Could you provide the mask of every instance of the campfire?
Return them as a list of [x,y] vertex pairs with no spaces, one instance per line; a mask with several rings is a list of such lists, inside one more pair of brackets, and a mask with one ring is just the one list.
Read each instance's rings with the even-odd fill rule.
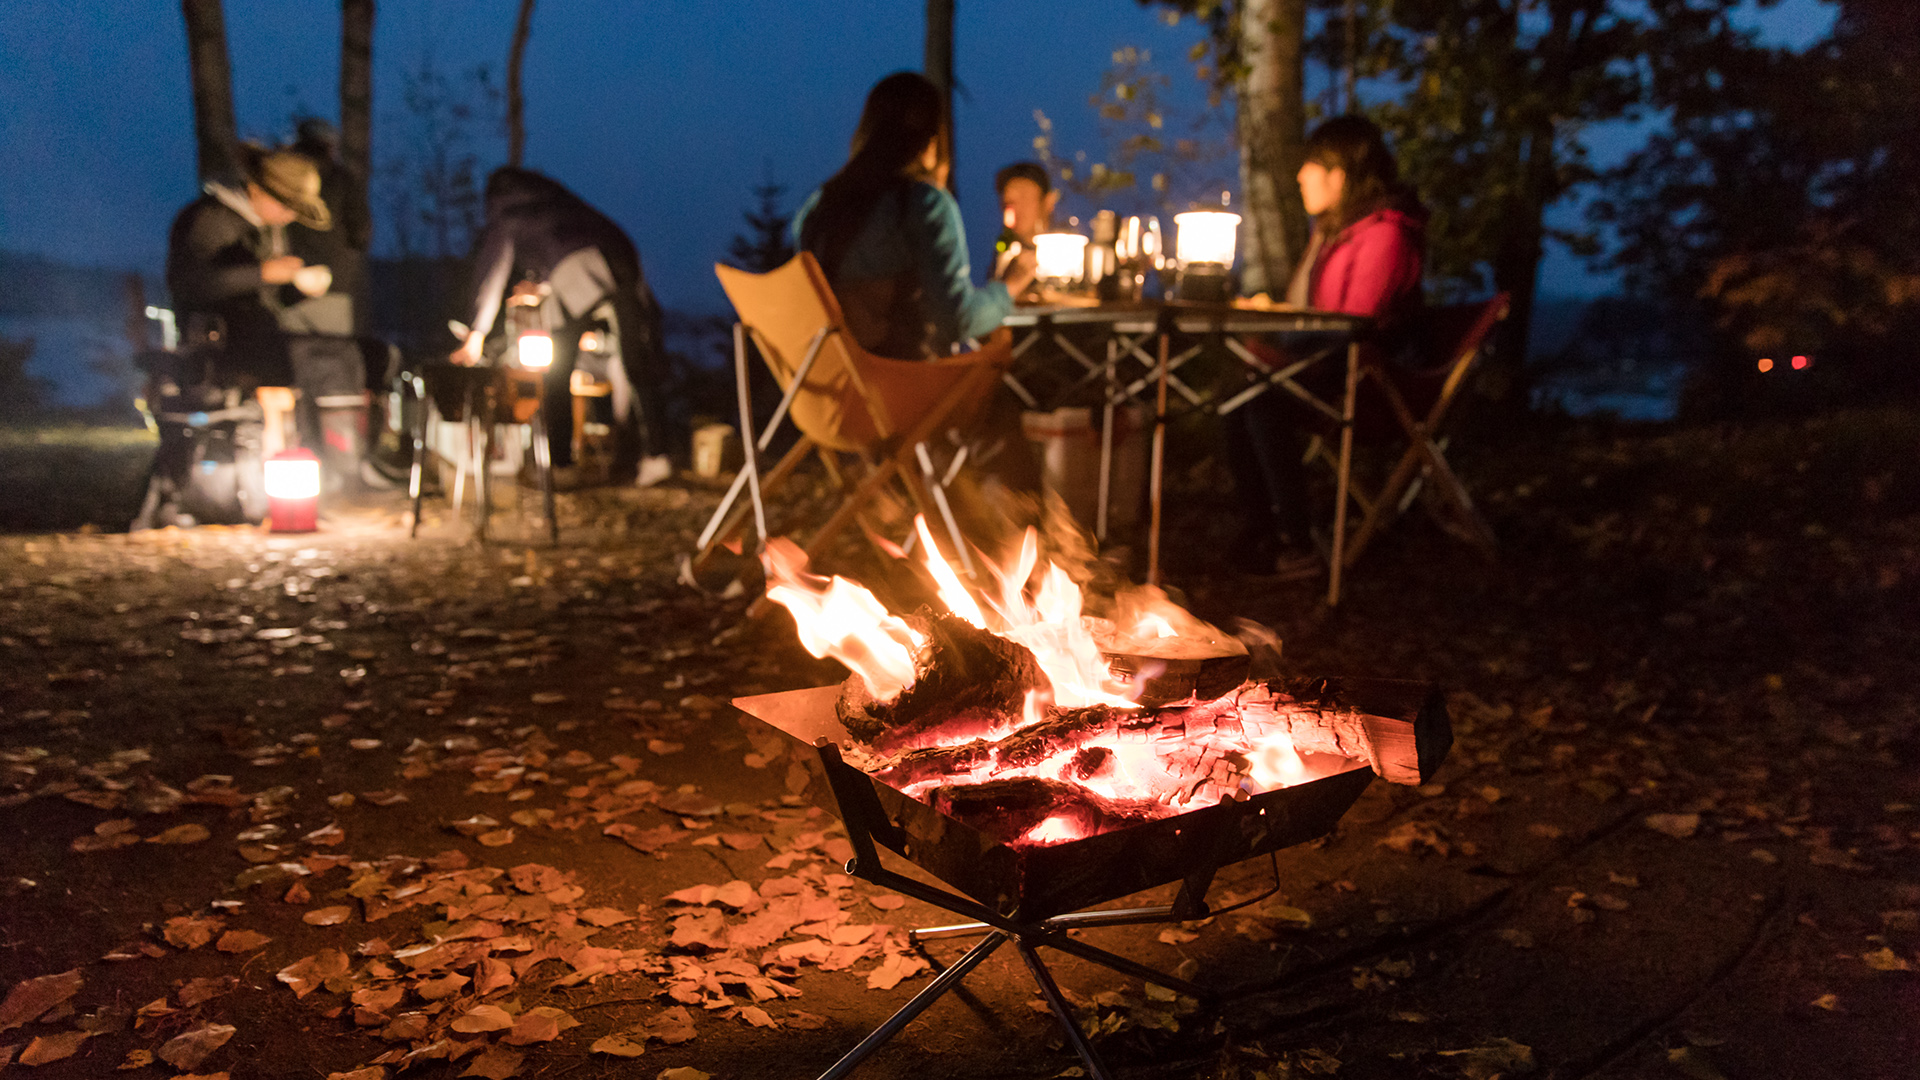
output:
[[[1014,943],[1065,1035],[1095,1080],[1110,1076],[1037,952],[1044,946],[1197,998],[1214,996],[1204,987],[1079,940],[1066,930],[1206,917],[1206,893],[1219,868],[1328,834],[1376,773],[1398,783],[1423,783],[1451,747],[1450,728],[1436,687],[1407,680],[1255,677],[1249,648],[1149,589],[1122,593],[1094,614],[1067,570],[1041,559],[1032,531],[1015,557],[989,569],[988,588],[969,588],[940,554],[922,520],[918,546],[944,609],[896,615],[854,581],[810,575],[799,548],[777,539],[767,547],[768,597],[788,608],[810,653],[840,660],[852,672],[841,685],[737,699],[736,705],[796,740],[798,790],[842,817],[854,853],[846,872],[962,915],[969,923],[912,932],[913,941],[979,936],[979,942],[822,1076],[839,1080],[1003,944]],[[1171,904],[1090,911],[1095,905],[1177,880],[1181,885]],[[959,892],[936,887],[882,866],[881,845],[911,860]]]
[[[870,591],[846,578],[813,576],[797,546],[776,539],[767,548],[768,597],[790,610],[808,651],[843,662],[851,672],[830,703],[836,732],[826,734],[845,763],[889,791],[1016,853],[1031,853],[1297,788],[1368,768],[1399,783],[1415,783],[1446,749],[1432,732],[1424,755],[1413,743],[1414,722],[1435,704],[1381,679],[1367,685],[1387,707],[1363,710],[1351,683],[1320,679],[1251,678],[1248,646],[1147,588],[1122,592],[1097,616],[1088,613],[1085,594],[1063,567],[1040,559],[1037,536],[1029,530],[1017,555],[1002,565],[982,561],[991,579],[987,588],[969,588],[941,555],[922,521],[918,547],[945,611],[889,612]],[[944,860],[923,846],[915,861]]]

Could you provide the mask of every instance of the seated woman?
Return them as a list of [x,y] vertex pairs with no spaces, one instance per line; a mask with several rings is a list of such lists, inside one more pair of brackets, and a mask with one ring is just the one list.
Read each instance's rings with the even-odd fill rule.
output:
[[[944,96],[932,82],[916,72],[899,72],[882,79],[868,94],[847,163],[801,205],[792,224],[796,243],[819,259],[855,340],[872,354],[893,359],[928,359],[951,355],[966,339],[986,337],[1013,311],[1013,298],[1033,282],[1037,266],[1031,251],[1011,260],[999,280],[975,287],[958,203],[945,188],[951,143]],[[1020,430],[1019,404],[1003,386],[978,422],[976,431],[984,435],[972,448],[973,460],[1015,491],[1032,492],[1039,488],[1038,466]]]
[[[1379,128],[1360,116],[1343,116],[1325,122],[1309,136],[1298,181],[1305,209],[1314,220],[1313,236],[1290,284],[1286,300],[1295,305],[1374,318],[1375,332],[1363,348],[1363,362],[1417,363],[1413,332],[1424,303],[1421,289],[1427,215],[1412,190],[1399,182],[1397,166]],[[1309,544],[1302,438],[1285,415],[1286,401],[1270,392],[1252,400],[1228,418],[1228,455],[1245,510],[1238,561],[1245,570],[1291,577],[1317,574],[1320,565]]]
[[1013,260],[1001,280],[974,287],[959,205],[945,187],[950,139],[943,94],[919,73],[899,72],[882,79],[870,92],[854,135],[850,160],[800,207],[792,225],[798,246],[815,254],[833,287],[854,337],[867,351],[897,360],[948,356],[961,341],[991,333],[1013,309],[1012,297],[1033,281],[1036,263],[1031,255]]

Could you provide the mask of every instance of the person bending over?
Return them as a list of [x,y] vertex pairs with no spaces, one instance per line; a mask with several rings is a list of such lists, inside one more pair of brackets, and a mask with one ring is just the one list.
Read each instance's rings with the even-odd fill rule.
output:
[[547,285],[553,361],[545,377],[543,415],[556,468],[572,464],[572,410],[570,377],[577,360],[583,335],[605,324],[616,339],[620,362],[609,367],[615,423],[612,474],[616,480],[648,486],[672,475],[666,447],[665,408],[660,393],[661,310],[645,281],[636,248],[617,224],[556,181],[532,170],[506,165],[489,176],[485,192],[486,225],[475,243],[475,290],[465,343],[450,358],[457,364],[477,364],[508,287],[523,276]]
[[[1376,330],[1362,349],[1362,363],[1418,363],[1413,332],[1424,303],[1421,289],[1427,216],[1413,191],[1399,181],[1397,165],[1379,128],[1363,117],[1345,115],[1326,122],[1310,134],[1297,178],[1306,212],[1314,219],[1311,240],[1290,282],[1287,300],[1295,305],[1373,318]],[[1228,417],[1228,452],[1244,512],[1238,559],[1246,570],[1292,577],[1316,574],[1321,566],[1309,543],[1302,437],[1280,393],[1265,393]],[[1277,364],[1283,358],[1271,349],[1264,350]]]

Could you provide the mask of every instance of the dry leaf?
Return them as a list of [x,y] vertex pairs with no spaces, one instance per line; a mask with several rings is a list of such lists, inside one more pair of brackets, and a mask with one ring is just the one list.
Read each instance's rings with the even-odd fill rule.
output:
[[277,973],[278,980],[289,985],[298,998],[303,998],[329,980],[347,974],[350,959],[343,953],[334,949],[324,949],[319,952],[295,962]]
[[475,1058],[461,1077],[478,1077],[484,1080],[503,1080],[518,1075],[524,1056],[521,1052],[497,1046],[488,1049]]
[[191,950],[206,944],[213,939],[214,934],[223,928],[224,920],[217,916],[181,916],[166,920],[161,930],[166,941],[178,948]]
[[515,1020],[505,1009],[492,1005],[478,1005],[453,1021],[450,1028],[454,1031],[465,1034],[470,1034],[506,1030],[515,1027]]
[[1530,1047],[1505,1038],[1501,1038],[1486,1046],[1450,1051],[1438,1051],[1439,1056],[1459,1058],[1463,1076],[1470,1080],[1496,1080],[1500,1077],[1519,1075],[1532,1071],[1534,1067],[1533,1053]]
[[1914,967],[1909,961],[1895,953],[1891,947],[1883,946],[1880,950],[1862,954],[1861,958],[1872,969],[1878,971],[1911,971]]
[[897,910],[906,904],[905,898],[896,894],[884,894],[879,896],[869,897],[868,902],[877,909],[885,911]]
[[58,1005],[69,1000],[81,989],[84,980],[78,968],[65,972],[28,979],[16,984],[0,1004],[0,1033],[37,1019]]
[[310,925],[321,926],[330,926],[344,923],[351,917],[353,908],[343,905],[337,905],[312,910],[303,914],[303,921]]
[[178,1069],[189,1071],[196,1068],[208,1057],[232,1038],[236,1030],[234,1026],[221,1024],[209,1024],[200,1028],[185,1032],[164,1044],[157,1052],[158,1057]]
[[891,989],[904,979],[928,969],[930,965],[923,957],[894,954],[889,956],[868,975],[867,984],[869,989]]
[[696,1034],[691,1014],[685,1007],[677,1005],[664,1010],[646,1023],[647,1035],[672,1046],[692,1040]]
[[581,920],[597,927],[607,927],[621,924],[632,920],[634,915],[614,908],[600,907],[583,910],[578,914]]
[[211,832],[203,825],[191,823],[176,826],[146,839],[145,843],[163,845],[182,845],[202,842],[210,838]]
[[683,1066],[664,1069],[657,1075],[656,1080],[710,1080],[712,1075],[691,1067]]
[[473,978],[473,992],[477,995],[483,997],[512,985],[516,979],[512,970],[506,962],[491,957],[480,961],[475,970]]
[[540,1006],[528,1010],[514,1020],[510,1033],[503,1038],[503,1042],[516,1046],[548,1041],[558,1037],[559,1033],[580,1024],[563,1010],[548,1006]]
[[611,1034],[597,1039],[589,1048],[591,1053],[602,1053],[625,1058],[640,1057],[644,1052],[644,1040],[636,1040],[625,1034]]
[[1698,813],[1661,813],[1648,815],[1643,820],[1645,826],[1676,839],[1686,839],[1692,837],[1697,832],[1702,819]]
[[223,976],[194,978],[183,983],[176,993],[176,1000],[182,1008],[190,1008],[229,992],[238,986],[240,980],[235,976]]
[[1809,1005],[1828,1011],[1839,1011],[1839,1006],[1837,995],[1830,993],[1825,993],[1812,1000]]
[[273,938],[251,930],[228,930],[216,941],[216,949],[221,952],[232,953],[251,951],[262,947],[271,942]]
[[115,1067],[119,1071],[124,1071],[143,1068],[152,1064],[155,1059],[152,1052],[143,1048],[137,1048],[129,1051],[121,1064]]
[[513,843],[515,836],[515,829],[507,828],[480,834],[476,839],[482,846],[495,847],[504,846]]
[[83,1031],[71,1031],[33,1038],[21,1052],[18,1059],[19,1065],[36,1066],[64,1059],[73,1055],[91,1035]]
[[1198,939],[1199,935],[1195,932],[1176,927],[1170,927],[1161,931],[1157,938],[1162,944],[1179,945],[1189,943]]
[[469,982],[469,976],[455,972],[439,978],[424,980],[416,984],[415,990],[423,1000],[436,1001],[453,995]]
[[805,1031],[818,1030],[826,1026],[828,1022],[826,1018],[817,1014],[797,1010],[788,1014],[783,1018],[785,1027],[792,1030],[801,1030]]
[[779,1025],[765,1010],[755,1006],[742,1006],[739,1011],[739,1015],[754,1027],[778,1029]]

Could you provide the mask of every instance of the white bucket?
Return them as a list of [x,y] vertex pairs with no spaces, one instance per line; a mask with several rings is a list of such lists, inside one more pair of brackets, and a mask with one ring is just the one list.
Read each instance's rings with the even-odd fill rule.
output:
[[[1092,532],[1096,528],[1100,485],[1101,430],[1097,411],[1086,407],[1063,407],[1047,412],[1024,412],[1023,429],[1028,440],[1037,445],[1045,488],[1059,496],[1083,527]],[[1107,513],[1107,537],[1122,542],[1139,522],[1146,493],[1147,461],[1151,435],[1150,415],[1145,407],[1137,404],[1115,408],[1113,454]]]

